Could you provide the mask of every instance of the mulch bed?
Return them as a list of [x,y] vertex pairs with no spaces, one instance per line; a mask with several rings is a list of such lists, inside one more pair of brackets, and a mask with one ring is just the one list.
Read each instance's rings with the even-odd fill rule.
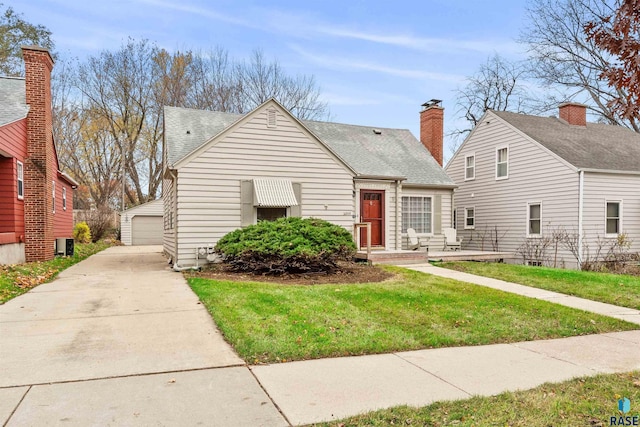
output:
[[336,284],[359,283],[372,283],[385,281],[396,275],[375,266],[358,263],[340,263],[340,271],[330,274],[291,274],[278,276],[266,275],[255,275],[230,271],[225,264],[208,264],[201,272],[189,273],[191,277],[200,277],[218,280],[243,281],[255,281],[297,285]]

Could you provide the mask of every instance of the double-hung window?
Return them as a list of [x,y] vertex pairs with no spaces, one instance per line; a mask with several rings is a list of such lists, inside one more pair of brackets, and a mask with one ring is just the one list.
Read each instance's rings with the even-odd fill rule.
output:
[[16,176],[17,184],[17,198],[21,200],[24,199],[24,168],[23,163],[22,163],[18,161],[17,164]]
[[66,187],[63,187],[62,192],[62,207],[66,212],[67,206],[66,191]]
[[413,228],[418,233],[432,233],[432,222],[433,218],[432,205],[432,197],[404,196],[402,199],[402,232],[405,234],[408,228]]
[[529,203],[528,206],[527,237],[541,237],[542,212],[541,207],[541,203],[537,202]]
[[474,180],[475,178],[475,155],[469,155],[465,157],[465,180]]
[[52,183],[52,205],[53,207],[52,212],[55,213],[56,209],[56,183],[54,180]]
[[606,201],[606,235],[612,236],[616,236],[620,234],[621,230],[622,211],[621,207],[622,203],[619,201]]
[[509,161],[509,156],[508,147],[501,147],[496,150],[496,180],[508,178],[509,169],[508,165]]
[[464,228],[467,229],[475,229],[475,208],[473,207],[469,207],[465,208],[465,219]]

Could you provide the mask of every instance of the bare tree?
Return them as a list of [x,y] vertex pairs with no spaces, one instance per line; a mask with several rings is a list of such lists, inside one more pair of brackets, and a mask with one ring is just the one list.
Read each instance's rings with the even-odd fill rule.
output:
[[73,62],[63,61],[57,64],[52,77],[53,132],[59,159],[62,168],[76,179],[80,184],[78,191],[74,192],[74,208],[84,210],[99,206],[118,208],[120,153],[110,137],[108,126],[101,116],[83,107],[80,97],[75,87],[75,67]]
[[488,58],[486,62],[481,65],[477,73],[467,79],[467,85],[456,91],[457,97],[457,113],[467,120],[467,127],[455,130],[453,134],[463,138],[475,127],[488,109],[499,111],[528,112],[532,109],[528,105],[529,98],[525,85],[525,71],[521,65],[509,62],[497,54]]
[[51,36],[51,31],[41,25],[34,25],[24,20],[22,14],[16,13],[12,7],[4,8],[4,4],[0,3],[0,10],[2,11],[0,15],[0,75],[19,76],[23,74],[23,67],[22,60],[21,45],[37,45],[52,50],[54,46]]
[[287,75],[277,61],[268,62],[261,51],[255,50],[249,62],[241,62],[236,65],[236,71],[242,97],[242,104],[238,112],[243,113],[247,112],[271,98],[274,98],[297,117],[301,119],[324,119],[328,114],[328,105],[320,100],[320,92],[313,76],[298,75],[294,77]]
[[549,110],[556,107],[558,103],[577,98],[587,100],[591,112],[599,116],[604,123],[624,125],[638,132],[640,128],[638,121],[633,118],[624,119],[611,105],[615,99],[627,97],[623,88],[616,89],[600,78],[603,72],[608,69],[612,59],[611,55],[586,36],[585,26],[592,22],[601,22],[604,17],[612,15],[615,10],[615,3],[610,0],[532,0],[528,10],[529,24],[523,31],[519,40],[528,46],[530,57],[530,72],[545,85],[548,95],[542,108]]
[[119,206],[117,195],[124,192],[122,204],[130,206],[155,199],[160,191],[162,167],[163,107],[167,105],[240,113],[246,113],[273,96],[300,119],[320,118],[329,113],[326,104],[319,101],[319,91],[313,78],[304,76],[289,77],[276,61],[267,62],[261,53],[256,50],[250,62],[232,61],[221,47],[206,54],[196,54],[190,50],[169,52],[146,40],[138,41],[130,39],[116,51],[104,51],[76,66],[64,70],[54,82],[55,134],[59,145],[61,161],[86,188],[87,204],[97,208],[108,206],[115,209]]
[[80,65],[77,80],[79,89],[83,96],[84,108],[102,120],[112,142],[119,150],[126,180],[125,191],[128,205],[134,205],[156,198],[161,180],[161,150],[159,145],[162,137],[162,126],[158,117],[159,107],[156,103],[154,79],[154,59],[159,50],[147,40],[137,41],[130,40],[116,52],[103,51],[99,56],[90,57],[86,63]]

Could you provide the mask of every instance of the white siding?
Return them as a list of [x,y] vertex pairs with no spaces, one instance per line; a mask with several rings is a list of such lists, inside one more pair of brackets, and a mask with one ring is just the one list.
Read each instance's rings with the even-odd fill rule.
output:
[[632,241],[631,251],[640,251],[640,176],[636,175],[606,174],[585,172],[584,183],[584,207],[583,224],[586,242],[592,254],[598,245],[597,241],[599,237],[607,241],[605,245],[605,253],[613,239],[605,238],[605,201],[620,201],[622,218],[621,231],[627,234]]
[[[457,230],[459,235],[464,237],[463,249],[477,249],[515,252],[527,240],[527,210],[529,202],[542,202],[542,234],[548,234],[553,227],[578,228],[579,175],[577,171],[494,115],[489,113],[469,137],[445,169],[449,175],[460,187],[453,194],[457,217]],[[509,170],[507,179],[496,180],[496,148],[509,147]],[[465,156],[475,153],[475,180],[465,180]],[[475,230],[464,230],[464,211],[466,207],[475,207]],[[557,265],[573,266],[575,259],[568,251],[560,251],[557,260]],[[498,248],[493,247],[491,236],[495,239],[497,226]],[[553,263],[553,251],[549,249],[550,263]]]
[[[182,266],[195,264],[195,249],[199,246],[215,244],[221,237],[241,225],[241,212],[240,181],[258,178],[285,178],[301,184],[302,202],[302,217],[318,217],[352,230],[354,207],[352,174],[324,148],[287,115],[278,110],[277,127],[267,127],[267,115],[264,108],[249,116],[248,120],[239,124],[178,170],[177,187],[177,218],[178,252],[176,262]],[[166,233],[165,248],[170,248],[171,234]]]
[[121,217],[121,240],[124,245],[132,245],[132,232],[131,227],[133,218],[138,215],[143,216],[158,216],[162,217],[164,212],[163,203],[162,199],[157,200],[140,205],[122,212]]

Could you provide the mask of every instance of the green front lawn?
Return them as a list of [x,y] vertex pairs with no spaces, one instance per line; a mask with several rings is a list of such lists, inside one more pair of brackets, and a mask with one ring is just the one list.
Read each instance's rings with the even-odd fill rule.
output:
[[636,309],[640,309],[640,277],[596,272],[586,272],[582,271],[497,263],[469,262],[449,262],[434,264],[442,267],[530,286],[597,301]]
[[[621,416],[640,416],[640,372],[611,374],[573,380],[557,384],[545,384],[529,391],[507,392],[493,397],[475,397],[467,400],[438,402],[422,408],[400,407],[377,411],[335,422],[318,424],[317,426],[355,427],[360,426],[492,426],[563,427],[586,426],[600,427],[612,425],[638,425],[638,424],[619,424]],[[631,400],[631,411],[624,415],[618,411],[618,401],[622,396]],[[611,417],[616,417],[616,424],[611,424]]]
[[188,277],[189,283],[211,314],[225,337],[248,363],[256,363],[390,352],[416,349],[523,341],[635,329],[634,325],[609,318],[549,303],[470,284],[399,268],[388,268],[398,274],[396,279],[382,283],[302,286],[254,282],[219,281],[197,277]]
[[37,285],[48,282],[54,279],[59,272],[85,259],[90,256],[107,248],[111,245],[102,241],[97,243],[81,244],[75,244],[75,254],[71,257],[57,257],[50,261],[28,263],[16,265],[0,265],[0,304],[18,296],[26,292]]

